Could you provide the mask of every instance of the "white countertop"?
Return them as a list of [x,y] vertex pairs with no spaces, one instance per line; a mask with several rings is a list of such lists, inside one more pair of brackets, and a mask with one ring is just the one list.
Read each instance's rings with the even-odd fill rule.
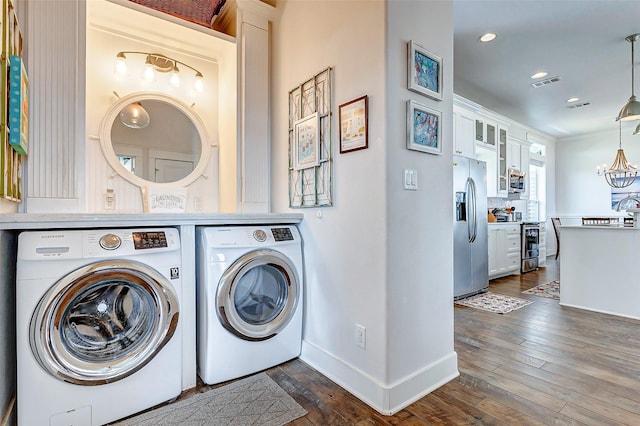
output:
[[130,226],[134,225],[143,226],[215,225],[273,224],[296,224],[301,222],[304,216],[300,213],[228,214],[203,213],[199,214],[183,213],[175,213],[164,214],[160,213],[142,214],[39,214],[17,213],[0,215],[0,229],[9,230],[43,229],[43,228],[58,229],[62,228],[69,229],[78,228]]

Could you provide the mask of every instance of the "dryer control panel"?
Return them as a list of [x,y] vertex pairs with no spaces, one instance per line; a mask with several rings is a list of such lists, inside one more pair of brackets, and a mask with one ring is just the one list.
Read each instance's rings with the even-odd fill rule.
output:
[[293,241],[294,239],[290,228],[288,227],[284,227],[286,228],[271,228],[271,231],[273,235],[275,241]]

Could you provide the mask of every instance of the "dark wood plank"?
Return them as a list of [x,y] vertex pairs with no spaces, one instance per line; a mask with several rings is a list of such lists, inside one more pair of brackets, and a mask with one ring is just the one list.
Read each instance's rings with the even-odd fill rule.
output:
[[505,315],[494,314],[459,306],[454,306],[455,324],[454,344],[458,356],[460,376],[392,416],[382,415],[298,359],[267,370],[267,374],[308,411],[307,415],[290,423],[295,426],[354,425],[358,426],[487,425],[635,425],[640,423],[640,327],[639,321],[559,306],[558,300],[522,294],[524,290],[557,279],[559,275],[557,262],[549,258],[546,268],[526,274],[501,278],[490,282],[490,291],[531,300],[535,303]]

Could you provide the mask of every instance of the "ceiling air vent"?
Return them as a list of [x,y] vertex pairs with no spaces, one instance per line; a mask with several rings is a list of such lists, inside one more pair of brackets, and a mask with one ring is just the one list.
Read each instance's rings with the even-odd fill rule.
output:
[[574,109],[583,107],[591,105],[590,102],[585,102],[583,103],[575,104],[566,106],[566,108],[570,109]]
[[560,77],[556,76],[557,77],[552,77],[532,83],[530,84],[535,88],[537,88],[545,86],[560,81]]

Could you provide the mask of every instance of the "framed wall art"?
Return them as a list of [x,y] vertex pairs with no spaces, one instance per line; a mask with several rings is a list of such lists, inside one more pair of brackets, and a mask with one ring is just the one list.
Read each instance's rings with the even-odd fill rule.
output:
[[289,162],[288,166],[289,186],[289,205],[293,208],[301,208],[327,206],[333,205],[332,196],[332,127],[331,68],[326,68],[293,89],[289,93],[288,143],[289,149]]
[[320,138],[318,120],[318,114],[317,112],[294,122],[294,136],[293,169],[299,170],[318,166],[320,158],[319,153],[319,142]]
[[411,40],[408,44],[408,89],[427,96],[436,100],[442,100],[443,96],[442,91],[443,86],[442,81],[443,69],[442,71],[443,63],[442,58],[428,51],[422,46]]
[[442,114],[443,113],[411,100],[407,102],[407,149],[414,150],[434,154],[442,154],[441,133],[441,128]]
[[340,140],[340,153],[344,153],[368,148],[368,127],[367,108],[368,98],[366,95],[350,101],[339,106]]

